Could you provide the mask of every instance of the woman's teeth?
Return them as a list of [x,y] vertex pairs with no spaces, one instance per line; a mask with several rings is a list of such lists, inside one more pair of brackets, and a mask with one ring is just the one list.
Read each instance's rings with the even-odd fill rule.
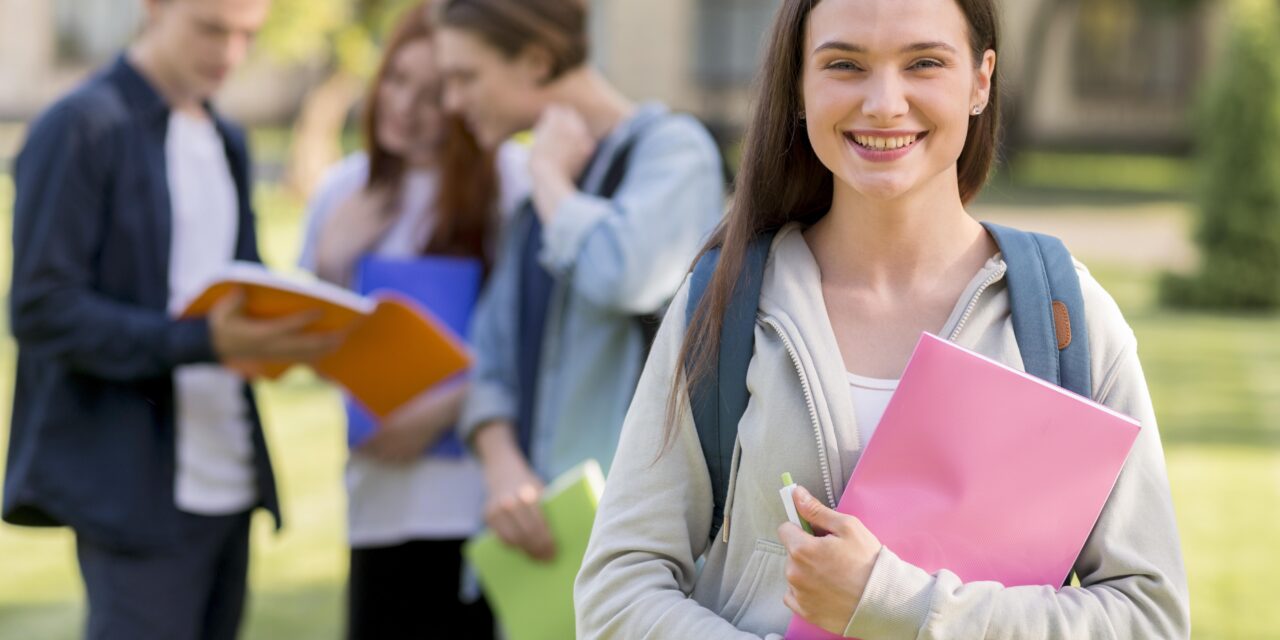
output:
[[874,136],[852,135],[854,142],[863,147],[868,149],[875,150],[888,151],[900,149],[909,146],[919,139],[919,134],[909,135],[911,136],[890,137]]

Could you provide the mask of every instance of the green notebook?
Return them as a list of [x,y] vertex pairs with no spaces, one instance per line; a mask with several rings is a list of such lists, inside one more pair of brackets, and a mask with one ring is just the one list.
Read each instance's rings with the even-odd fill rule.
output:
[[562,640],[575,637],[573,598],[573,584],[584,557],[604,482],[602,471],[596,460],[588,460],[563,474],[548,486],[543,497],[542,508],[556,544],[557,556],[549,563],[535,562],[517,548],[507,546],[490,531],[483,531],[465,544],[464,554],[476,571],[488,602],[503,627],[507,640]]

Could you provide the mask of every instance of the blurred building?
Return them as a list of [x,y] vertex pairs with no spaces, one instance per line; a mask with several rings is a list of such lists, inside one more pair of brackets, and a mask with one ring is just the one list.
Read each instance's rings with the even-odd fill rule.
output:
[[[1008,112],[1024,145],[1102,149],[1181,150],[1189,143],[1188,117],[1199,85],[1212,60],[1225,3],[1204,1],[1199,8],[1183,11],[1164,9],[1150,0],[1001,0],[1004,24],[1000,69]],[[747,115],[751,85],[764,48],[765,33],[778,2],[771,0],[596,0],[598,14],[594,32],[600,65],[630,95],[660,97],[707,120],[717,132],[730,136],[740,128]]]
[[[132,39],[141,21],[143,0],[0,0],[0,120],[20,121],[28,119],[79,82],[89,71],[108,62]],[[310,83],[317,81],[317,74],[277,68],[261,60],[240,70],[219,100],[220,105],[238,117],[250,122],[281,121],[291,118]]]
[[[1201,8],[1180,12],[1159,9],[1151,0],[1002,0],[1005,24],[1001,70],[1010,114],[1019,145],[1125,149],[1180,150],[1189,143],[1188,115],[1214,52],[1223,3],[1201,2]],[[778,0],[593,0],[592,33],[597,64],[629,95],[662,99],[707,121],[722,140],[734,139],[747,116],[751,84],[763,50],[763,38]],[[142,0],[0,0],[0,119],[21,120],[32,115],[79,80],[87,70],[109,59],[136,30]],[[248,122],[280,122],[292,119],[306,90],[319,76],[277,69],[260,60],[238,73],[219,101],[229,112]]]

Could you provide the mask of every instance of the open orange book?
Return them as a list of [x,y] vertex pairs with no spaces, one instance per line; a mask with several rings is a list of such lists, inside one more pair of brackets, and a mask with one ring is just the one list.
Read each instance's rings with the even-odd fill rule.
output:
[[[235,262],[183,310],[182,318],[205,316],[217,301],[239,288],[245,293],[244,311],[249,317],[267,319],[316,310],[321,314],[306,330],[317,332],[347,331],[347,337],[337,350],[310,365],[320,374],[338,383],[375,415],[381,419],[424,391],[468,369],[471,361],[463,342],[445,324],[408,298],[387,291],[366,298],[330,283],[281,276],[255,263]],[[279,377],[296,362],[256,361],[233,366],[271,378]]]

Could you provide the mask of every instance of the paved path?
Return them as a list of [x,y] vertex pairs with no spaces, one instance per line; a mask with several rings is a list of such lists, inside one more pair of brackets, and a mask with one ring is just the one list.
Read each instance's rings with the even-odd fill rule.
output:
[[1003,205],[979,205],[974,212],[979,218],[1028,230],[1045,232],[1060,237],[1081,261],[1153,268],[1193,269],[1196,263],[1196,249],[1191,239],[1195,212],[1192,205],[1174,202],[1126,205],[1056,206],[1046,207]]

